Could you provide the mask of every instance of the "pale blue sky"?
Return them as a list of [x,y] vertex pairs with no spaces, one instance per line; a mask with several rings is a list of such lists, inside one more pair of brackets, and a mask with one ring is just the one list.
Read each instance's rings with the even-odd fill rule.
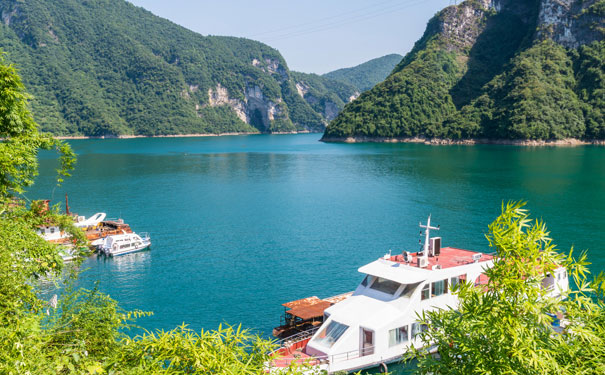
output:
[[141,6],[157,15],[168,19],[187,28],[205,35],[225,35],[245,37],[263,42],[279,50],[292,70],[322,74],[340,68],[353,66],[376,57],[392,53],[406,54],[422,34],[429,19],[439,10],[449,5],[453,0],[315,0],[297,1],[259,0],[255,1],[235,0],[212,1],[202,0],[130,0],[133,4]]

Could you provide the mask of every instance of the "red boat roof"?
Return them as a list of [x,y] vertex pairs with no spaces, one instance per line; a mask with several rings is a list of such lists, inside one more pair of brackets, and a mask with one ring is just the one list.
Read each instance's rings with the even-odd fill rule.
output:
[[[488,261],[493,259],[494,255],[450,247],[445,247],[440,249],[440,255],[432,257],[428,257],[428,266],[425,268],[431,270],[434,266],[439,265],[443,269],[474,263],[473,255],[481,254],[480,262]],[[398,263],[407,265],[409,266],[418,267],[418,256],[416,253],[412,253],[412,262],[406,262],[402,254],[396,255],[392,255],[388,260]]]

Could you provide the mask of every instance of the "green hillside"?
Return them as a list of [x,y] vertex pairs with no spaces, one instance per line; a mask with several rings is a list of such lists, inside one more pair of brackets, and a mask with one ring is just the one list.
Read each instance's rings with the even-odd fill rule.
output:
[[378,83],[383,81],[392,71],[395,66],[402,60],[403,56],[396,54],[392,54],[373,59],[354,67],[340,69],[324,74],[323,77],[347,83],[359,89],[359,91],[365,91],[372,88]]
[[[2,23],[0,27],[0,48],[6,52],[5,59],[17,67],[33,97],[31,104],[36,120],[44,130],[59,135],[83,135],[98,136],[124,134],[158,135],[163,134],[242,132],[322,131],[328,120],[299,94],[292,75],[279,51],[261,43],[241,38],[210,36],[202,36],[122,0],[0,0]],[[340,100],[335,104],[339,111],[345,104]],[[328,91],[321,94],[336,98]],[[328,98],[321,96],[321,101],[330,102]]]
[[541,140],[571,138],[586,139],[604,139],[605,83],[604,0],[583,1],[566,10],[545,7],[542,0],[516,2],[512,0],[499,2],[499,8],[489,7],[490,1],[468,0],[461,4],[444,9],[431,20],[424,35],[388,78],[347,106],[327,128],[323,139],[328,141],[388,139],[416,137],[458,139],[524,139]]

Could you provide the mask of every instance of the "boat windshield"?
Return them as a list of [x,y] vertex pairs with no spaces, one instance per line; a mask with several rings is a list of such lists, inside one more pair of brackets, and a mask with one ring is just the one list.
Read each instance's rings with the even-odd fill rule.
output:
[[400,297],[411,297],[411,296],[416,289],[420,283],[415,283],[413,284],[404,284],[404,287],[400,295]]
[[324,328],[314,340],[315,342],[320,344],[326,347],[331,348],[338,340],[350,326],[333,321]]
[[400,283],[380,277],[376,277],[375,281],[371,284],[370,288],[387,294],[392,295],[398,290],[401,285]]

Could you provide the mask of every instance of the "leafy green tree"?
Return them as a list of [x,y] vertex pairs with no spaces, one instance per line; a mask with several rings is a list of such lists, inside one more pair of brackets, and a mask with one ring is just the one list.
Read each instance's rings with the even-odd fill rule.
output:
[[[0,62],[0,330],[0,374],[203,374],[264,374],[264,364],[270,359],[268,354],[275,344],[239,328],[228,327],[196,333],[183,326],[169,332],[150,332],[131,338],[126,333],[133,328],[136,319],[149,313],[123,310],[115,300],[97,290],[72,290],[69,285],[78,272],[62,273],[67,268],[63,263],[58,247],[45,241],[36,231],[42,225],[57,225],[71,233],[76,245],[84,244],[86,238],[69,217],[59,214],[58,207],[48,210],[40,203],[34,202],[28,206],[17,197],[32,183],[37,173],[37,154],[40,149],[58,149],[63,164],[59,172],[59,182],[74,167],[75,157],[69,145],[40,134],[27,105],[28,97],[14,68]],[[36,287],[41,279],[67,283],[61,298],[53,297],[49,302],[40,298]],[[298,370],[293,368],[286,371],[295,375]]]
[[[489,278],[488,286],[475,286],[471,283],[464,283],[456,292],[459,298],[459,309],[426,312],[422,319],[430,328],[420,336],[424,341],[432,344],[440,355],[430,355],[423,349],[415,349],[411,355],[419,356],[418,373],[425,374],[600,374],[605,373],[605,310],[602,275],[594,283],[587,282],[586,253],[575,259],[571,250],[567,255],[561,254],[551,240],[545,224],[539,221],[532,221],[523,203],[508,203],[502,207],[502,213],[489,227],[487,238],[491,247],[497,252],[493,267],[484,272]],[[543,287],[543,280],[559,266],[565,266],[578,288],[564,294],[564,299],[548,296],[551,290]],[[553,322],[557,314],[564,314],[560,327],[554,327]]]
[[0,140],[0,198],[4,199],[16,193],[22,193],[26,187],[31,185],[37,173],[37,153],[39,149],[50,149],[55,148],[60,153],[62,166],[59,172],[59,183],[64,176],[68,176],[75,163],[75,155],[68,145],[47,135],[40,134],[28,107],[29,95],[25,93],[23,84],[14,67],[5,64],[0,56]]

